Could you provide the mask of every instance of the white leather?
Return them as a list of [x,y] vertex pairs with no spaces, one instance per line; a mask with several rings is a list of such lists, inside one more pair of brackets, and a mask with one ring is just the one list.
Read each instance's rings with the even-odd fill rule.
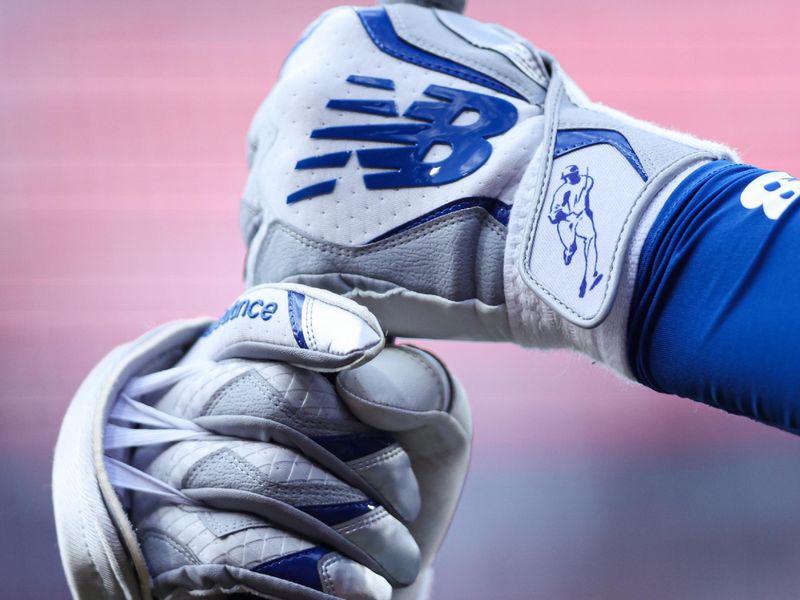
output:
[[[250,244],[247,273],[249,283],[269,279],[306,282],[336,290],[370,307],[394,335],[514,341],[525,345],[569,348],[588,354],[628,377],[624,335],[640,248],[669,191],[699,163],[720,158],[737,159],[730,148],[650,124],[590,101],[553,58],[507,30],[450,12],[393,3],[385,10],[393,32],[408,51],[424,53],[422,60],[385,50],[386,39],[373,39],[357,8],[346,7],[330,10],[309,29],[284,66],[279,82],[255,117],[250,133],[251,171],[243,201],[244,232]],[[382,190],[366,189],[363,177],[376,170],[362,169],[353,155],[344,169],[296,170],[297,159],[335,151],[397,147],[390,142],[347,142],[311,138],[311,131],[333,125],[406,124],[402,109],[421,99],[430,84],[467,90],[507,101],[517,113],[517,121],[507,132],[487,139],[493,150],[486,164],[461,179],[441,185]],[[573,210],[563,228],[547,214],[563,186],[562,172],[574,167],[594,187],[581,198],[595,214]],[[461,198],[493,198],[511,207],[508,228],[477,207],[446,213],[416,225],[413,220]],[[326,109],[328,100],[339,98],[395,99],[401,114],[393,119]],[[336,177],[335,189],[329,194],[287,204],[287,196],[294,191],[328,176]],[[620,143],[616,146],[607,139],[584,144],[558,143],[559,132],[611,132]],[[429,63],[441,59],[484,75],[506,90],[445,72]],[[350,75],[381,77],[395,82],[395,90],[360,89],[346,82]],[[385,236],[400,224],[410,228]],[[503,251],[495,249],[505,235]]]
[[[386,145],[373,142],[350,142],[310,139],[311,130],[336,125],[386,123],[386,118],[370,115],[339,112],[325,108],[329,100],[339,98],[368,98],[394,100],[401,113],[414,102],[426,99],[424,92],[432,83],[486,94],[486,88],[443,73],[433,73],[415,65],[388,58],[368,37],[355,11],[348,6],[327,11],[311,28],[311,32],[286,61],[280,78],[255,117],[248,136],[252,153],[250,174],[243,200],[264,216],[253,243],[257,248],[274,220],[289,225],[316,239],[351,246],[363,244],[396,227],[453,200],[478,195],[491,196],[511,204],[522,169],[527,165],[541,135],[541,107],[515,98],[507,98],[519,111],[518,126],[495,142],[495,150],[485,166],[472,175],[447,186],[366,191],[362,177],[370,171],[361,168],[355,156],[351,156],[347,166],[332,173],[338,180],[334,194],[292,204],[286,204],[286,197],[300,188],[329,178],[325,170],[297,171],[294,166],[301,159],[326,153]],[[359,88],[346,81],[353,73],[392,79],[397,86],[394,91]],[[255,253],[251,252],[248,273],[252,273]]]
[[[431,564],[452,516],[466,472],[470,438],[469,414],[463,394],[452,393],[449,374],[436,360],[419,350],[383,347],[383,337],[375,319],[362,307],[322,290],[286,285],[262,286],[246,291],[216,324],[207,319],[164,326],[113,352],[85,383],[71,407],[60,436],[54,468],[54,499],[60,548],[73,596],[80,598],[179,598],[190,597],[221,598],[234,591],[283,600],[420,600],[429,585]],[[300,553],[317,552],[316,574],[321,591],[261,573],[262,565]],[[336,443],[328,449],[324,440],[359,440],[361,435],[383,435],[386,447],[363,451],[352,460],[338,459]],[[359,391],[345,400],[327,378],[302,366],[304,362],[323,370],[347,372]],[[365,506],[327,524],[312,515],[353,505]],[[285,306],[293,294],[303,296],[292,318]],[[413,398],[398,393],[409,380],[414,382]],[[378,425],[390,425],[397,442],[380,432]],[[411,408],[420,414],[410,420],[402,415]],[[358,406],[381,405],[361,415]],[[265,320],[259,311],[274,302]],[[297,326],[306,340],[317,340],[300,345]]]

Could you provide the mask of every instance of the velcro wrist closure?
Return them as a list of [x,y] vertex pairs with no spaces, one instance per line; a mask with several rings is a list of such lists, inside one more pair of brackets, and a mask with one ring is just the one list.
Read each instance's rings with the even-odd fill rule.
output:
[[545,104],[544,159],[534,166],[534,208],[525,226],[524,247],[517,266],[526,285],[568,322],[587,328],[598,326],[607,316],[613,303],[630,239],[641,214],[658,191],[690,163],[705,159],[735,158],[733,153],[725,147],[662,129],[584,100],[581,91],[555,65]]

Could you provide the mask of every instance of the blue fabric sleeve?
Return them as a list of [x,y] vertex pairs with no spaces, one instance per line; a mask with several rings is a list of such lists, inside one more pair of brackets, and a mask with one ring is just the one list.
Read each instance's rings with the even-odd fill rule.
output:
[[629,362],[638,380],[656,390],[690,398],[800,434],[800,294],[800,220],[799,183],[786,174],[764,171],[751,166],[718,161],[700,167],[676,188],[654,224],[643,247],[632,303],[627,337]]

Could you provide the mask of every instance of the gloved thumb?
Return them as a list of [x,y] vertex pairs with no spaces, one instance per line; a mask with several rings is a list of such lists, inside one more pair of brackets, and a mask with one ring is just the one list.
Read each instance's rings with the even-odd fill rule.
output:
[[182,360],[181,366],[210,360],[217,361],[230,358],[286,362],[317,371],[334,371],[355,366],[369,360],[383,349],[384,338],[378,321],[368,310],[351,300],[327,291],[296,284],[265,284],[248,289],[235,300],[218,321],[209,326]]

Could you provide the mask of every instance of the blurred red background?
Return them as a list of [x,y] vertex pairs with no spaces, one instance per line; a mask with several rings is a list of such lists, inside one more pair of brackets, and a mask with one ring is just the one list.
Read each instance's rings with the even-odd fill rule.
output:
[[[240,291],[244,248],[238,232],[238,198],[245,180],[244,137],[252,114],[276,78],[281,62],[304,27],[333,1],[285,3],[272,0],[144,2],[85,0],[5,0],[0,7],[0,444],[0,575],[9,597],[67,597],[56,551],[49,496],[49,464],[60,418],[80,380],[108,349],[165,320],[218,312]],[[662,396],[620,381],[585,360],[562,353],[538,353],[509,346],[430,342],[463,380],[474,404],[476,429],[474,465],[462,507],[440,561],[437,598],[797,598],[800,587],[800,474],[796,468],[800,439],[680,399]],[[552,2],[470,0],[467,15],[508,25],[552,53],[593,98],[658,123],[726,142],[740,150],[744,160],[764,167],[799,172],[796,63],[800,58],[796,28],[800,7],[790,0],[633,2],[627,0]]]

